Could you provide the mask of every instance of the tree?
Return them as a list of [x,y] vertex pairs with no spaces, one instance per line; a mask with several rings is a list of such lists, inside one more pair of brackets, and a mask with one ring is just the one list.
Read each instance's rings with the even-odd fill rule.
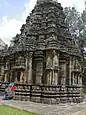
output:
[[84,84],[86,84],[86,59],[83,57],[86,57],[86,52],[84,51],[84,47],[86,47],[86,12],[84,9],[83,13],[79,13],[74,7],[70,8],[72,7],[68,7],[64,8],[64,10],[66,17],[65,21],[67,22],[69,26],[69,30],[71,34],[73,39],[75,39],[75,41],[78,41],[78,44],[80,48],[82,54],[83,60],[84,75],[83,82],[84,80]]
[[81,38],[84,40],[84,45],[86,48],[86,12],[85,9],[81,15],[81,18],[83,22],[83,29]]
[[66,22],[67,22],[69,26],[69,30],[73,38],[75,38],[79,37],[81,32],[83,28],[83,25],[82,20],[80,14],[75,8],[75,7],[70,8],[72,7],[66,7],[65,9],[64,7],[64,11],[66,16]]

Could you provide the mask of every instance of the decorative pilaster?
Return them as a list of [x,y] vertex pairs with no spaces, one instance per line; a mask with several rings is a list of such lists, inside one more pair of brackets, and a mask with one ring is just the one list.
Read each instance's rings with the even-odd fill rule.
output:
[[24,81],[25,83],[28,82],[29,75],[28,74],[28,57],[29,59],[28,53],[26,53],[25,58],[26,58],[25,61],[25,68]]
[[47,70],[47,85],[51,85],[52,83],[52,70]]
[[60,81],[61,85],[65,85],[66,83],[66,60],[65,59],[61,59],[60,62],[60,75],[61,79],[60,77],[61,83]]
[[32,83],[32,58],[33,52],[30,52],[29,57],[29,74],[28,83]]
[[43,51],[36,51],[34,56],[35,56],[34,62],[35,68],[34,67],[36,74],[35,75],[36,79],[35,83],[38,84],[42,84],[43,70]]
[[4,74],[4,82],[8,82],[9,69],[9,61],[7,61],[5,65]]
[[41,59],[39,60],[38,60],[36,68],[36,84],[42,84],[42,80],[43,72],[43,60]]
[[73,72],[72,79],[72,85],[75,85],[75,77]]
[[71,77],[72,71],[72,57],[70,57],[69,68],[69,85],[71,85],[71,79],[72,75]]
[[47,85],[52,85],[52,77],[53,79],[52,75],[52,71],[53,67],[52,69],[53,64],[52,66],[52,61],[51,57],[52,53],[51,51],[46,51],[46,73],[47,81]]
[[4,65],[1,65],[1,81],[5,79],[3,78],[4,76]]

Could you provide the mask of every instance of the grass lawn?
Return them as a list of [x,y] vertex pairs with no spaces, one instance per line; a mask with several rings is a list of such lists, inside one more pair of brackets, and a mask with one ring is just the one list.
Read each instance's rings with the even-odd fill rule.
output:
[[22,109],[17,109],[12,107],[4,106],[0,106],[0,115],[37,115],[37,114],[25,111],[21,110]]

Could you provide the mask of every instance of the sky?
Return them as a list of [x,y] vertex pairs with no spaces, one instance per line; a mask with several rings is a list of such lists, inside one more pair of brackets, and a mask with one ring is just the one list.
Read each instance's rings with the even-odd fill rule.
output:
[[[6,44],[10,45],[10,41],[12,38],[12,37],[16,36],[17,33],[20,33],[20,29],[23,23],[24,25],[26,18],[34,7],[35,3],[36,5],[36,0],[0,0],[0,37]],[[60,2],[63,8],[64,7],[68,6],[72,7],[72,6],[76,7],[76,9],[80,12],[82,12],[85,8],[85,4],[84,6],[85,0],[58,0],[58,2]]]

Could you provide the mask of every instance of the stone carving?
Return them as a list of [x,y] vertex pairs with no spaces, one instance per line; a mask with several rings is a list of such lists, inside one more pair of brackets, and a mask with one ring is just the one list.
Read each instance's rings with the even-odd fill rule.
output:
[[[65,22],[65,16],[63,10],[60,3],[57,2],[57,0],[37,0],[37,2],[34,8],[26,20],[26,24],[23,24],[20,30],[21,32],[22,33],[16,35],[13,39],[12,42],[13,44],[9,47],[2,50],[0,50],[0,78],[1,82],[5,82],[8,80],[4,79],[7,74],[6,73],[6,68],[8,68],[8,73],[10,73],[10,80],[12,79],[16,82],[20,83],[29,84],[35,85],[36,83],[40,86],[43,85],[47,85],[47,88],[50,84],[52,88],[48,90],[54,89],[52,85],[58,86],[59,85],[64,86],[64,87],[66,91],[66,85],[82,85],[82,75],[80,75],[82,68],[81,70],[81,65],[80,61],[81,59],[81,55],[79,47],[78,48],[76,43],[75,45],[75,40],[71,38],[67,24]],[[61,91],[60,90],[58,87],[58,91]],[[61,92],[58,94],[60,95],[62,93]],[[67,90],[66,93],[68,93]],[[72,98],[72,96],[69,97]]]
[[52,72],[50,70],[47,74],[47,83],[48,85],[52,85]]
[[53,67],[57,68],[59,64],[58,62],[58,58],[55,50],[53,50]]
[[49,55],[47,58],[46,67],[52,67],[52,61]]

